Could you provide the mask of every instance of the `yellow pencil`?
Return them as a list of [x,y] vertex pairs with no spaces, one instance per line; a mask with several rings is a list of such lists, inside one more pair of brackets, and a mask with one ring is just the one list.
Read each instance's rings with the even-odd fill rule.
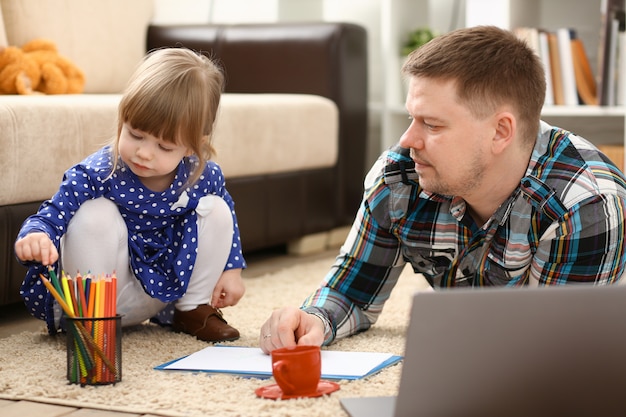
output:
[[[96,295],[95,297],[94,318],[102,318],[103,316],[101,309],[102,303],[102,286],[103,282],[99,278],[95,282],[95,291]],[[103,343],[102,338],[103,334],[102,323],[100,320],[95,320],[93,326],[93,330],[94,340],[97,345],[101,348]],[[95,376],[97,380],[102,380],[102,365],[100,361],[96,358]]]
[[75,314],[75,311],[72,304],[70,291],[67,277],[63,272],[62,274],[61,281],[61,285],[64,293],[64,297],[66,301],[66,305],[68,306],[70,310],[73,315]]

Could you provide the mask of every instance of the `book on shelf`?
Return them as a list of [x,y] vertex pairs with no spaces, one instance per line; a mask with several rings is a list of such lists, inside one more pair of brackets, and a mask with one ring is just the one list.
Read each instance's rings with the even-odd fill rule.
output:
[[578,38],[573,38],[571,41],[572,57],[576,88],[579,97],[582,104],[591,105],[598,105],[598,99],[596,85],[596,81],[582,40]]
[[552,78],[554,101],[554,105],[564,105],[565,103],[564,87],[560,56],[558,51],[559,49],[559,44],[557,34],[553,32],[548,32],[547,36],[548,38],[549,56]]
[[556,30],[556,34],[558,47],[558,59],[560,60],[561,76],[563,87],[563,92],[564,104],[570,106],[574,106],[579,104],[577,92],[577,88],[574,67],[572,48],[572,40],[576,38],[576,34],[575,30],[567,28],[560,28]]
[[544,66],[545,77],[546,79],[546,95],[544,105],[554,105],[554,89],[552,77],[552,68],[550,60],[550,52],[548,38],[548,33],[542,30],[538,32],[539,55]]
[[[545,105],[562,105],[575,106],[580,104],[591,105],[598,105],[598,99],[596,81],[584,44],[577,34],[576,30],[569,28],[561,28],[554,30],[546,30],[535,28],[522,27],[514,29],[517,36],[525,41],[537,54],[540,58],[544,68],[546,81],[546,92]],[[626,94],[626,83],[623,90]],[[623,64],[626,68],[626,58]]]
[[624,0],[602,0],[600,13],[601,19],[601,26],[599,47],[598,54],[598,70],[596,76],[599,104],[605,106],[610,106],[615,105],[617,101],[616,94],[616,85],[618,76],[618,46],[619,34],[624,32],[626,21],[625,4]]
[[619,32],[618,37],[618,49],[617,51],[618,59],[617,69],[618,67],[617,92],[617,105],[622,106],[626,105],[626,32]]
[[514,31],[518,37],[526,42],[529,47],[531,47],[540,59],[544,68],[546,83],[546,95],[544,105],[554,105],[554,99],[552,79],[552,71],[550,63],[548,40],[548,36],[547,31],[532,27],[517,27]]

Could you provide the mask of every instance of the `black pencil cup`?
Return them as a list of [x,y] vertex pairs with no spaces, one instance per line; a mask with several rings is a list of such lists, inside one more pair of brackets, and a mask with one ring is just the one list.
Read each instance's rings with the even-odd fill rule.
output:
[[120,382],[122,377],[122,355],[121,342],[122,336],[120,315],[113,317],[87,318],[67,318],[67,378],[70,384],[91,385],[105,385]]

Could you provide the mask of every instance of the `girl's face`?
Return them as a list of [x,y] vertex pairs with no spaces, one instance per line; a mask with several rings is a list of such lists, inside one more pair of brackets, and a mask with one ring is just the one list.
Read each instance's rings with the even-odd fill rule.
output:
[[172,183],[176,174],[176,168],[184,157],[191,154],[190,150],[185,146],[163,141],[162,139],[134,128],[128,123],[124,123],[120,135],[118,143],[119,154],[122,160],[147,188],[153,191],[160,192],[165,191]]

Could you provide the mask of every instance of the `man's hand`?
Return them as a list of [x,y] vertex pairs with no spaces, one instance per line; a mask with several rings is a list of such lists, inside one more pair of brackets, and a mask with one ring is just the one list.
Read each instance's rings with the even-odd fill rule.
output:
[[34,232],[27,235],[15,243],[15,252],[17,257],[22,261],[35,261],[47,266],[54,264],[58,259],[58,252],[54,244],[46,234],[42,232]]
[[314,345],[321,346],[324,340],[324,323],[320,318],[294,307],[285,307],[273,312],[268,320],[262,325],[260,333],[259,344],[262,350],[267,354],[277,348],[298,345]]

